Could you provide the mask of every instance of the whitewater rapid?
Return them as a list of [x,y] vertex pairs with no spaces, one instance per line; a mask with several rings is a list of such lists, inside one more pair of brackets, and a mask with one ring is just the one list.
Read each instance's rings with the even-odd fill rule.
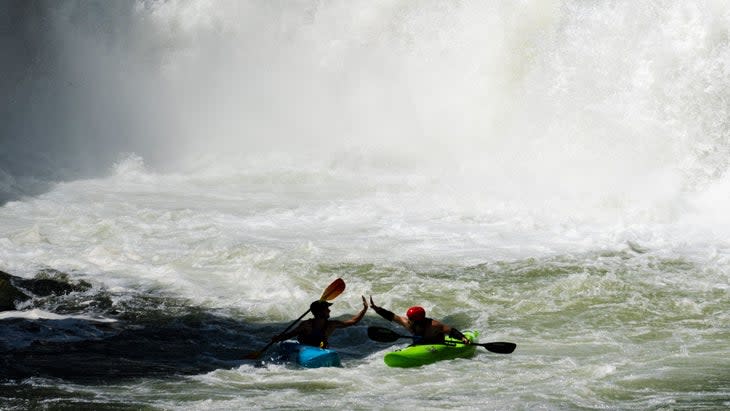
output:
[[[723,1],[557,1],[425,3],[396,0],[371,2],[215,2],[193,1],[11,3],[1,16],[9,34],[1,40],[10,56],[1,81],[5,117],[0,132],[0,269],[12,279],[83,281],[91,287],[61,295],[35,295],[0,316],[0,408],[21,409],[37,406],[178,409],[724,409],[730,405],[730,309],[729,128],[727,112],[730,10]],[[388,326],[370,311],[361,324],[334,335],[331,344],[343,355],[343,368],[304,370],[285,364],[243,359],[289,325],[337,277],[348,285],[332,308],[333,317],[348,317],[361,308],[360,295],[373,295],[378,304],[400,313],[415,303],[457,328],[481,330],[482,341],[512,341],[519,347],[512,355],[497,355],[481,350],[474,359],[440,363],[408,371],[387,368],[381,358],[394,347],[368,340],[366,326]]]

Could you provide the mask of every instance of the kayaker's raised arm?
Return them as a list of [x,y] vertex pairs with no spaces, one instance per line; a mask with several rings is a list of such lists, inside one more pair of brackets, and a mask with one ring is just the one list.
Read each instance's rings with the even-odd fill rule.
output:
[[379,315],[388,321],[392,321],[397,323],[409,330],[410,330],[410,325],[407,319],[403,317],[399,316],[388,310],[378,306],[373,302],[372,296],[370,296],[370,304],[374,311]]
[[362,297],[363,305],[363,307],[361,311],[355,316],[348,320],[343,321],[341,322],[339,327],[337,328],[343,328],[351,326],[357,324],[364,316],[368,309],[368,305],[367,301],[364,296],[360,296]]

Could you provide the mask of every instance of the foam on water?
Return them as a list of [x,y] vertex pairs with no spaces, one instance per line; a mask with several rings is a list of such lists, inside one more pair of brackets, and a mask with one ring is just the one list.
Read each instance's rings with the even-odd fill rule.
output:
[[[719,408],[728,403],[729,228],[727,109],[730,13],[722,1],[599,2],[542,1],[430,4],[397,1],[365,2],[354,7],[329,2],[301,3],[176,1],[124,3],[103,6],[71,1],[27,11],[28,22],[51,22],[32,43],[48,70],[17,77],[18,88],[6,88],[20,109],[4,131],[0,186],[7,201],[0,209],[0,269],[25,278],[48,266],[93,283],[90,294],[32,299],[26,319],[3,313],[2,321],[12,321],[29,362],[72,336],[74,347],[108,361],[92,371],[108,378],[117,358],[104,357],[92,342],[115,336],[113,348],[146,347],[166,361],[141,363],[131,379],[104,384],[38,379],[4,387],[22,398],[95,398],[107,404],[139,404],[169,409],[294,408],[404,408],[567,409]],[[458,327],[481,329],[484,341],[515,341],[519,349],[509,357],[481,352],[475,359],[443,363],[406,372],[383,366],[382,355],[392,348],[365,340],[363,324],[332,338],[345,357],[345,368],[298,371],[286,365],[241,363],[239,354],[261,347],[309,305],[338,276],[348,283],[332,314],[345,317],[361,308],[360,293],[399,313],[416,302]],[[120,333],[110,325],[100,334],[89,306],[132,326]],[[64,330],[35,345],[30,327]],[[157,378],[159,371],[171,369],[176,378]],[[364,324],[384,324],[370,314]]]

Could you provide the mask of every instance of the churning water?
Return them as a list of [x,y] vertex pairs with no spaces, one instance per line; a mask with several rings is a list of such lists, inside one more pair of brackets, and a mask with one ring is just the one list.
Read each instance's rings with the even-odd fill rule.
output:
[[[213,2],[181,1],[10,3],[5,18],[15,45],[20,38],[34,45],[30,56],[17,52],[3,84],[7,100],[0,171],[0,270],[28,279],[44,270],[58,270],[93,287],[63,296],[37,297],[0,316],[1,408],[56,407],[191,409],[721,409],[730,407],[730,130],[730,7],[724,1],[543,1],[439,2],[383,1]],[[342,352],[343,367],[305,370],[282,364],[242,359],[296,319],[332,280],[340,276],[348,286],[332,308],[333,317],[348,317],[359,310],[363,294],[397,313],[416,303],[458,328],[481,330],[481,341],[512,341],[519,346],[511,356],[480,351],[472,360],[456,360],[408,370],[387,368],[381,357],[395,347],[367,340],[366,326],[385,324],[371,310],[361,324],[333,335],[332,346]]]

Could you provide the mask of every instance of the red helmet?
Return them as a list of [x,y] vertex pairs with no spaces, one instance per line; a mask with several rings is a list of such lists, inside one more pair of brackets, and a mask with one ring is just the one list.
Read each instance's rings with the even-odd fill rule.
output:
[[425,319],[426,316],[425,309],[419,306],[413,306],[408,309],[406,315],[409,319],[413,321],[417,321]]

